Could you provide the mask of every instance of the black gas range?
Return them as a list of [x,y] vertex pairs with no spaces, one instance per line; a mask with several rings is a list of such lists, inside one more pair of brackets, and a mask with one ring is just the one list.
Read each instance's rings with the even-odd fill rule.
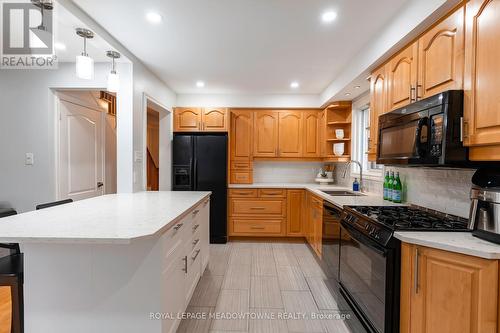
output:
[[394,231],[467,231],[467,219],[442,213],[416,206],[349,206],[344,208],[341,219],[339,259],[339,283],[341,293],[362,320],[368,331],[379,333],[390,333],[399,332],[400,257],[400,241],[394,237]]

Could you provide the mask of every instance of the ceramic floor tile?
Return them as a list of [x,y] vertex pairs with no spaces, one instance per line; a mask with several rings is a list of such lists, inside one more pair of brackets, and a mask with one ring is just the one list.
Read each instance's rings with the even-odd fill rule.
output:
[[361,323],[352,311],[324,311],[320,310],[320,313],[326,315],[322,321],[323,326],[328,333],[366,333],[365,329]]
[[206,274],[201,277],[191,299],[190,306],[204,306],[215,307],[217,300],[224,278],[223,276],[217,276]]
[[226,274],[224,278],[222,289],[244,289],[248,290],[250,287],[250,265],[229,265],[227,269]]
[[[234,314],[249,313],[249,294],[248,290],[221,290],[215,311],[217,313],[225,313]],[[248,317],[244,317],[242,318],[214,318],[212,321],[211,330],[230,331],[240,331],[244,332],[248,331]]]
[[236,264],[239,265],[250,265],[251,263],[252,253],[252,249],[250,248],[240,248],[236,247],[238,248],[233,248],[229,259],[229,264],[232,265]]
[[252,256],[252,265],[251,272],[252,276],[277,276],[276,265],[272,253],[269,255],[254,254]]
[[259,276],[255,276],[251,278],[250,301],[250,307],[255,308],[283,308],[280,290],[277,277]]
[[306,280],[310,289],[314,299],[319,309],[324,310],[337,310],[338,306],[327,286],[322,278],[307,277]]
[[282,290],[309,290],[307,283],[299,267],[295,266],[277,266],[278,278],[281,291]]
[[298,266],[298,263],[296,258],[295,257],[293,250],[289,249],[273,249],[274,257],[277,266]]
[[210,314],[214,312],[214,307],[191,307],[191,306],[187,308],[186,313],[195,314],[197,318],[183,319],[176,333],[208,333],[211,323]]
[[324,332],[322,320],[316,319],[312,319],[314,315],[320,314],[312,296],[309,291],[283,291],[282,294],[285,310],[288,313],[294,313],[301,314],[301,317],[287,320],[287,324],[289,332],[319,332],[317,333]]
[[249,323],[249,333],[288,333],[287,322],[279,317],[284,311],[284,309],[259,309],[251,308],[250,312],[255,315],[255,319],[250,318]]

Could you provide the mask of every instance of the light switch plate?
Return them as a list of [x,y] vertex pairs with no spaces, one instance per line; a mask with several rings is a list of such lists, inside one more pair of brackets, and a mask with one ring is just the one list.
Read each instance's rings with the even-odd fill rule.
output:
[[26,153],[25,156],[25,165],[34,165],[34,154],[32,153]]

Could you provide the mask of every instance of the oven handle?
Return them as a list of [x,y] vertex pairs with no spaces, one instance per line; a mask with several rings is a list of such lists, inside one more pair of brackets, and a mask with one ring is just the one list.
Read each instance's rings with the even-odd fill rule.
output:
[[353,239],[362,244],[368,247],[375,252],[385,257],[387,255],[388,251],[382,247],[372,240],[365,236],[354,228],[345,222],[341,220],[341,225],[349,234]]

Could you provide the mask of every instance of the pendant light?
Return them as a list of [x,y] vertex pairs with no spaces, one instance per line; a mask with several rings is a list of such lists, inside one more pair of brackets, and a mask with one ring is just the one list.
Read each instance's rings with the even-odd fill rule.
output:
[[106,51],[106,56],[112,59],[112,68],[110,73],[108,74],[107,89],[110,92],[118,92],[119,86],[120,85],[119,76],[116,71],[115,66],[115,59],[116,59],[120,58],[121,54],[115,51]]
[[88,29],[82,28],[76,28],[76,34],[84,39],[84,46],[82,54],[76,57],[76,74],[78,78],[90,80],[94,78],[94,60],[88,56],[87,51],[87,39],[90,39],[94,37],[94,33]]

